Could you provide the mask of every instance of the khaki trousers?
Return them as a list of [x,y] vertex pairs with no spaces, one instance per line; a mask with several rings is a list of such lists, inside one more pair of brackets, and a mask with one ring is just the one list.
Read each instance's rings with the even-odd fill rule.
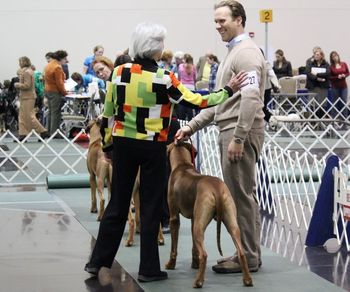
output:
[[20,101],[19,116],[19,135],[22,136],[26,136],[33,129],[39,134],[46,131],[46,130],[37,119],[35,113],[34,107],[35,103],[35,99],[23,99]]
[[224,180],[232,194],[237,210],[237,220],[241,233],[242,244],[245,251],[249,266],[257,266],[261,254],[260,247],[260,232],[261,226],[259,208],[256,196],[256,187],[255,165],[259,158],[264,139],[264,129],[251,130],[246,139],[244,145],[244,154],[242,159],[237,162],[229,162],[227,154],[228,146],[234,136],[234,128],[220,132],[219,137],[219,144],[221,155],[221,162]]

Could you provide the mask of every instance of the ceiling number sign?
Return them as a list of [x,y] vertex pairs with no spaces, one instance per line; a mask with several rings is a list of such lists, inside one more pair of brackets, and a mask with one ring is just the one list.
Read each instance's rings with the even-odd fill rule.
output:
[[273,21],[273,11],[271,10],[260,10],[260,22],[264,23],[268,23]]

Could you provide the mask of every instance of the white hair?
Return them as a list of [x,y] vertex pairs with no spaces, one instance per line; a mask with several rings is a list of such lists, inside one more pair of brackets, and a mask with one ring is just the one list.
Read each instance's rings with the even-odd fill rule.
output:
[[184,57],[184,53],[181,51],[177,51],[174,53],[174,57],[177,58],[182,59]]
[[162,25],[146,22],[137,25],[133,33],[132,32],[131,40],[129,48],[129,55],[133,58],[137,57],[144,58],[153,58],[154,55],[159,52],[162,52],[164,48],[164,41],[166,34],[166,29]]

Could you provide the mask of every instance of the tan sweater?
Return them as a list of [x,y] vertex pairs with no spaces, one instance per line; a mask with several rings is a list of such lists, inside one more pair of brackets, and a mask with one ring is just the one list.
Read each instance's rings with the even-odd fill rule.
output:
[[33,70],[28,67],[24,67],[26,68],[22,68],[17,71],[17,75],[19,76],[19,80],[18,87],[20,89],[19,94],[19,96],[21,100],[28,99],[36,99],[36,96],[34,82]]
[[189,126],[195,131],[199,130],[214,120],[218,125],[220,132],[235,127],[234,136],[244,140],[250,130],[259,128],[263,129],[264,125],[264,114],[262,109],[264,104],[264,94],[266,78],[265,60],[260,50],[251,39],[247,39],[240,42],[230,49],[225,59],[221,62],[217,73],[216,88],[221,88],[225,86],[231,78],[233,73],[237,74],[239,71],[243,70],[247,72],[252,71],[256,72],[258,79],[259,88],[250,88],[242,90],[239,94],[234,96],[223,103],[217,106],[203,110],[193,119],[189,122]]

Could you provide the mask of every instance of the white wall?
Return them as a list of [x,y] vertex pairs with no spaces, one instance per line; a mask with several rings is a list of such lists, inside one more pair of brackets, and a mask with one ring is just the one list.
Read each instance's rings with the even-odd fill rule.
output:
[[[65,49],[68,53],[70,72],[81,71],[84,58],[92,53],[92,48],[99,43],[105,47],[105,55],[114,60],[116,52],[122,50],[128,46],[130,34],[137,23],[145,20],[161,23],[168,29],[168,36],[166,40],[166,48],[192,53],[195,60],[210,49],[221,58],[225,55],[225,47],[215,30],[213,19],[213,7],[215,0],[178,0],[174,1],[158,0],[139,1],[135,0],[109,0],[101,1],[83,0],[67,1],[40,0],[30,1],[21,0],[13,1],[6,0],[1,2],[0,11],[0,81],[16,76],[19,56],[27,55],[40,71],[45,65],[45,52]],[[313,46],[319,45],[325,50],[327,58],[331,50],[338,50],[343,60],[350,62],[350,52],[347,39],[350,15],[350,0],[331,1],[327,0],[241,0],[247,11],[247,20],[246,31],[255,32],[255,40],[259,46],[264,47],[265,27],[259,21],[259,9],[273,9],[274,21],[269,26],[269,41],[270,53],[279,48],[284,49],[286,57],[292,62],[293,67],[300,67],[310,55]]]

